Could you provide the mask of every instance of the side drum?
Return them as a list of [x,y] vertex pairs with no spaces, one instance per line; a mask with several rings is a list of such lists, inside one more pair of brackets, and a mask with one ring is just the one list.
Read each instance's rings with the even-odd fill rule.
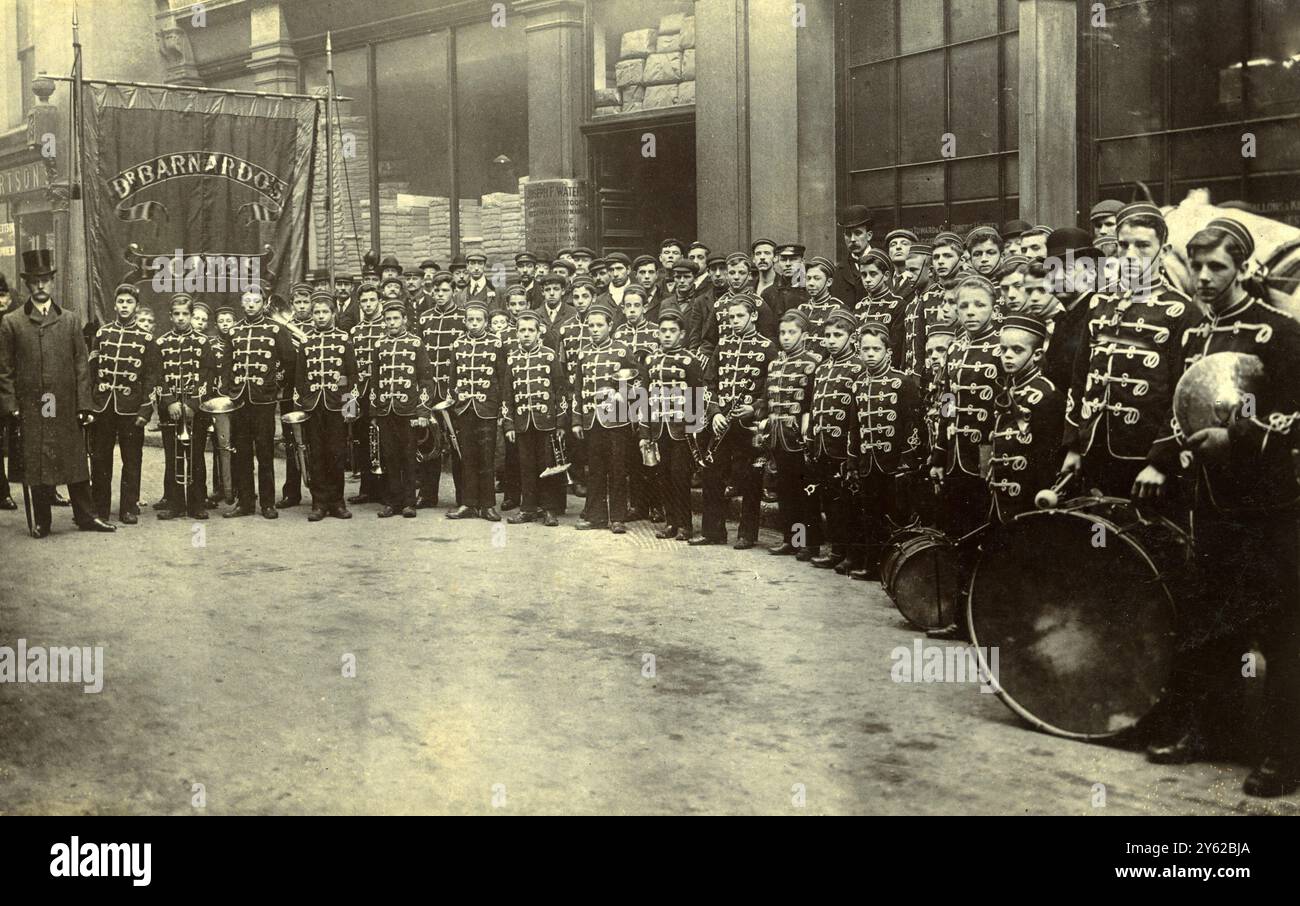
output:
[[958,563],[957,554],[951,540],[941,531],[931,528],[911,528],[898,533],[891,538],[881,562],[881,584],[902,615],[913,625],[923,630],[951,625],[956,620],[958,597]]
[[1183,590],[1191,564],[1191,545],[1181,529],[1164,517],[1145,518],[1127,501],[1111,498],[1081,498],[1054,509],[1029,512],[991,530],[982,543],[969,588],[967,610],[974,646],[1000,697],[1007,706],[1037,728],[1064,737],[1087,739],[1114,737],[1135,727],[1160,702],[1170,678],[1175,647],[1175,601]]

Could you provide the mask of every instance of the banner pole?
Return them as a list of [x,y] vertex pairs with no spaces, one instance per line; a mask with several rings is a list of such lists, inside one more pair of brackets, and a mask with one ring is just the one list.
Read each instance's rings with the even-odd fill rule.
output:
[[98,315],[93,298],[93,267],[90,229],[82,183],[85,177],[83,70],[82,47],[80,42],[78,12],[75,3],[72,22],[74,56],[73,75],[73,91],[70,107],[75,130],[75,178],[70,172],[69,183],[70,206],[75,201],[79,210],[82,225],[83,247],[83,260],[85,269],[86,319],[88,323]]
[[327,30],[326,37],[326,77],[327,83],[326,116],[327,189],[325,203],[327,218],[327,239],[328,243],[327,262],[329,277],[330,291],[334,292],[335,282],[335,235],[333,193],[334,186],[333,177],[333,157],[334,81],[331,34]]
[[[311,100],[319,104],[322,100],[319,96],[295,93],[283,93],[238,89],[229,89],[124,80],[91,78],[81,80],[85,84],[90,84],[110,86],[120,86],[151,89],[161,89],[182,92],[215,93],[221,94],[278,99],[290,99]],[[55,81],[70,82],[74,81],[74,77],[43,74],[43,77]],[[334,99],[340,102],[353,101],[352,97],[340,96]]]

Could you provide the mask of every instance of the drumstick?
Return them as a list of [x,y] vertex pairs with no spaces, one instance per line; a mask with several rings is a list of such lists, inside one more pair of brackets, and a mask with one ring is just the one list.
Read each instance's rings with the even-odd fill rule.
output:
[[1064,488],[1075,476],[1075,472],[1063,472],[1058,475],[1057,479],[1051,487],[1038,492],[1034,500],[1035,506],[1039,509],[1048,509],[1057,507],[1059,503],[1059,494]]

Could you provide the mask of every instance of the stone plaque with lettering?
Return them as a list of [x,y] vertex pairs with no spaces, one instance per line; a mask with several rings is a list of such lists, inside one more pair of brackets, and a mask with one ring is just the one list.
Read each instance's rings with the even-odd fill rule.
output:
[[524,199],[527,248],[551,254],[561,248],[587,244],[588,218],[586,187],[584,181],[571,179],[531,180],[524,185]]

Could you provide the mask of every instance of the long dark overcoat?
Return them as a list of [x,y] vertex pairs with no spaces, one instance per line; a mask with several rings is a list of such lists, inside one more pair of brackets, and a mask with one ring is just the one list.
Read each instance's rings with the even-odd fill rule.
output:
[[31,485],[64,485],[90,479],[84,436],[77,413],[92,409],[86,345],[79,316],[53,303],[43,320],[29,300],[0,319],[0,412],[19,412],[22,437],[24,480]]

